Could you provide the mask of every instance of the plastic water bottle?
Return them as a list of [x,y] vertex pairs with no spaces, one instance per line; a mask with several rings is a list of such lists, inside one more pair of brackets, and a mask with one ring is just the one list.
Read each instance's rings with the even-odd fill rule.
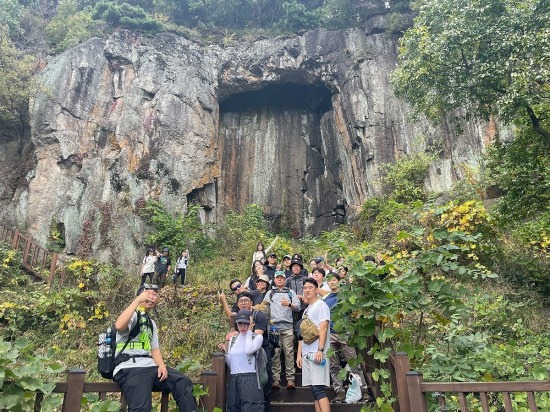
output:
[[319,364],[314,361],[314,355],[312,355],[311,353],[307,355],[307,359],[313,362],[317,365],[321,366],[325,366],[326,364],[326,359],[324,356],[321,362]]
[[111,336],[111,330],[110,326],[107,330],[106,336],[105,339],[105,357],[109,357],[112,356],[112,352],[111,343],[112,343]]

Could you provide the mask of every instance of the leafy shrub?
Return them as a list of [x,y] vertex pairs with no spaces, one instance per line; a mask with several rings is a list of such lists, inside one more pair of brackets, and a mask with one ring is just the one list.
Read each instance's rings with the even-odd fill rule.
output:
[[46,396],[41,406],[46,410],[61,406],[62,398],[50,396],[55,386],[51,376],[58,374],[64,370],[64,366],[53,361],[54,351],[50,350],[45,354],[35,354],[28,341],[21,337],[12,342],[4,341],[0,336],[0,385],[2,396],[0,396],[0,410],[34,411],[34,396],[28,396],[33,392],[40,391]]
[[428,170],[430,165],[433,160],[432,156],[422,153],[414,153],[398,160],[394,163],[384,165],[382,169],[385,173],[381,183],[387,186],[393,200],[400,203],[409,203],[418,200],[425,200],[425,193],[423,189],[424,181],[427,176]]
[[146,242],[150,245],[154,245],[158,247],[168,247],[179,255],[179,252],[184,249],[189,249],[192,256],[199,259],[211,255],[214,245],[210,238],[206,235],[205,230],[200,223],[198,215],[200,206],[193,204],[189,205],[186,215],[178,214],[174,217],[168,212],[163,204],[155,200],[148,200],[143,215],[146,221],[151,225],[153,230],[146,236]]
[[96,4],[93,16],[96,19],[102,19],[110,25],[112,26],[151,32],[159,32],[163,27],[161,22],[149,16],[142,7],[123,2],[122,4],[111,0],[102,0]]

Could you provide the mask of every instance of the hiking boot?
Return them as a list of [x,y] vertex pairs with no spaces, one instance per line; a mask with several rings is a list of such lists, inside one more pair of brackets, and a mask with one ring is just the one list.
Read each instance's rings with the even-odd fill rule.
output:
[[281,389],[280,382],[278,381],[274,381],[271,388],[273,389],[271,390],[279,390]]
[[338,390],[334,399],[333,398],[333,402],[345,402],[346,397],[346,393],[344,389],[339,389],[341,390]]
[[362,400],[365,402],[374,402],[374,400],[372,396],[370,394],[369,388],[367,387],[362,387],[361,390],[362,396]]
[[289,381],[287,384],[287,390],[295,390],[296,388],[295,383],[293,381]]

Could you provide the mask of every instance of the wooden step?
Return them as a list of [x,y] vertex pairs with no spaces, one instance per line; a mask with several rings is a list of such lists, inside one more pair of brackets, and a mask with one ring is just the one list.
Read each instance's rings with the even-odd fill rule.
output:
[[[282,387],[280,391],[272,390],[271,395],[271,400],[275,402],[313,402],[313,397],[312,392],[310,387],[298,387],[293,390],[287,390],[286,387]],[[335,396],[335,392],[330,388],[326,388],[326,393],[331,401]]]
[[[315,407],[313,401],[309,402],[271,402],[270,407],[270,412],[315,412]],[[360,412],[364,404],[362,403],[344,404],[346,403],[330,403],[331,411],[346,412]]]

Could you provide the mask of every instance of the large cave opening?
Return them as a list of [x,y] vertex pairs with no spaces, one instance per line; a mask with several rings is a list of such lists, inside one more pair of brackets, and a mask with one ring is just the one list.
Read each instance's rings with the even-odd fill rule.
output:
[[218,181],[217,212],[221,219],[228,210],[243,211],[247,204],[254,203],[264,206],[274,230],[288,231],[297,237],[307,233],[317,234],[345,221],[345,210],[340,181],[335,166],[337,160],[332,111],[332,93],[324,87],[301,84],[280,84],[267,86],[260,90],[231,95],[220,103],[220,123],[218,141],[219,158],[221,165],[221,175]]

